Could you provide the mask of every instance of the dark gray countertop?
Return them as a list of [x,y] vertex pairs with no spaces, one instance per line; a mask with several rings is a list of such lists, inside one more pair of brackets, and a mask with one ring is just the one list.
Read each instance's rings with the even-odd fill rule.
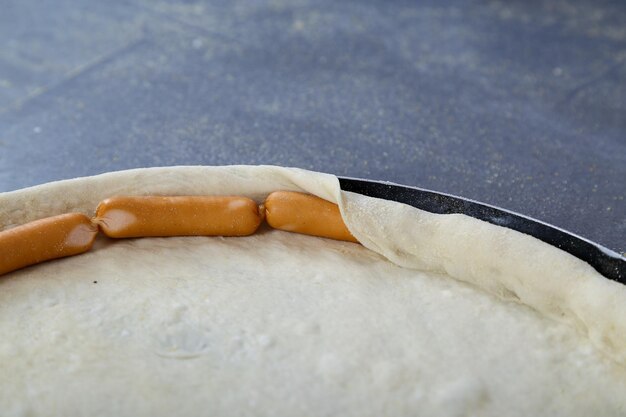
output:
[[183,2],[140,0],[27,2],[3,3],[0,24],[0,192],[44,182],[134,167],[188,164],[276,164],[419,186],[472,198],[530,215],[580,234],[618,251],[626,252],[626,2],[562,1],[325,1],[303,0]]

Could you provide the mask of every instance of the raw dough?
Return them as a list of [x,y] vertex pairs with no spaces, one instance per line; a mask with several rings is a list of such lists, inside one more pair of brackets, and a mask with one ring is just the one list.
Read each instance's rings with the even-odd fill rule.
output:
[[303,190],[339,203],[348,226],[365,247],[265,229],[255,236],[240,238],[157,238],[115,241],[99,239],[93,252],[21,270],[0,278],[0,409],[3,415],[114,415],[118,416],[217,415],[346,415],[617,416],[626,414],[625,321],[626,293],[624,287],[602,277],[583,262],[525,235],[462,216],[433,215],[404,205],[341,192],[336,177],[294,169],[238,166],[232,167],[185,167],[136,170],[71,180],[0,194],[0,229],[71,210],[91,214],[100,199],[117,194],[238,194],[261,200],[276,189]]

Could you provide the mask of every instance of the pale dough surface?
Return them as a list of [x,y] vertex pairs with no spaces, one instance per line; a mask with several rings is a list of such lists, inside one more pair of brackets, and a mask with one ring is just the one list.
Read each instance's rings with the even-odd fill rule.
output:
[[335,176],[274,167],[181,167],[129,171],[55,183],[0,195],[0,229],[66,211],[92,212],[100,199],[118,194],[244,194],[261,201],[268,192],[279,189],[304,190],[339,203],[350,229],[365,246],[266,230],[247,238],[169,238],[116,241],[99,240],[93,252],[32,267],[0,278],[0,407],[3,415],[164,415],[341,415],[618,416],[626,414],[626,369],[623,365],[625,289],[595,273],[589,266],[530,237],[462,216],[434,215],[402,205],[340,192]]

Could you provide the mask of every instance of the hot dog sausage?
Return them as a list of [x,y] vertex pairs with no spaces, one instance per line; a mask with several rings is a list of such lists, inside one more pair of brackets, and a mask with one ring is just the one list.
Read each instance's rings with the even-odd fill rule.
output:
[[78,213],[68,213],[35,221],[0,232],[0,275],[16,270],[23,267],[49,260],[82,253],[87,251],[91,248],[98,231],[97,225],[92,224],[88,216]]
[[262,221],[257,204],[251,199],[244,197],[204,196],[175,196],[171,197],[159,196],[120,196],[106,199],[99,204],[94,220],[108,237],[121,238],[160,236],[191,236],[195,235],[212,236],[246,236],[255,232]]
[[350,232],[344,223],[337,205],[313,195],[298,192],[278,191],[270,194],[265,201],[266,220],[271,227],[281,230],[328,238],[359,243]]

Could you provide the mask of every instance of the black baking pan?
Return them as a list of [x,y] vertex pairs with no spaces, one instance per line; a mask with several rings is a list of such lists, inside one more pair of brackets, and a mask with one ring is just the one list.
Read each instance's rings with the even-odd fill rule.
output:
[[410,205],[419,209],[438,214],[463,214],[500,226],[530,235],[542,241],[558,248],[586,262],[603,275],[608,278],[626,285],[626,258],[615,252],[596,243],[557,227],[521,214],[461,197],[416,187],[401,185],[392,183],[343,177],[339,177],[341,190],[353,192],[372,197],[390,200]]

